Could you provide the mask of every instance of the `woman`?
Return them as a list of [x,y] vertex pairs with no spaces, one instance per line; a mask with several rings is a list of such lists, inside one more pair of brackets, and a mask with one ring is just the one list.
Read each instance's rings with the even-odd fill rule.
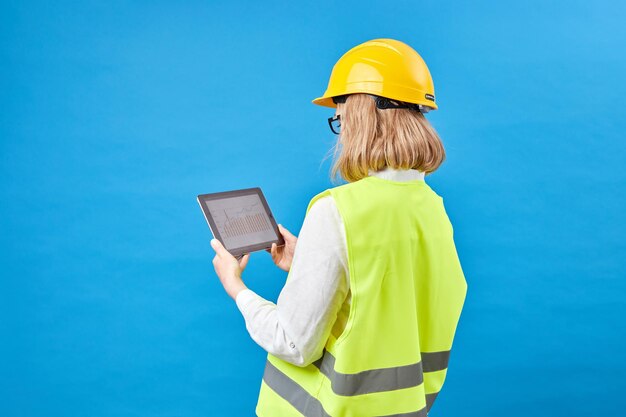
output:
[[258,416],[426,416],[444,382],[453,338],[468,288],[454,245],[452,228],[440,196],[425,183],[423,175],[433,173],[445,159],[443,144],[423,113],[436,109],[432,79],[425,63],[411,47],[393,39],[376,39],[351,48],[334,66],[326,92],[313,103],[337,109],[334,117],[328,119],[332,130],[339,135],[332,175],[339,173],[348,183],[324,190],[310,200],[299,239],[279,225],[286,246],[269,250],[276,265],[289,273],[276,304],[262,298],[244,285],[240,276],[249,259],[249,253],[238,262],[214,239],[211,244],[217,253],[212,263],[225,289],[236,302],[252,338],[269,353],[256,409]]

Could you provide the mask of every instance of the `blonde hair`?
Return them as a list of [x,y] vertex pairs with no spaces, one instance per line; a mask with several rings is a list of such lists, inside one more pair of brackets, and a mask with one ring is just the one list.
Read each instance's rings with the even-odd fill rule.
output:
[[373,98],[366,94],[350,94],[343,106],[341,116],[341,132],[334,148],[334,162],[331,172],[331,180],[335,181],[338,171],[348,183],[367,177],[369,170],[380,170],[387,166],[396,169],[417,169],[428,174],[435,171],[445,159],[445,151],[441,140],[435,130],[422,113],[411,109],[378,109]]

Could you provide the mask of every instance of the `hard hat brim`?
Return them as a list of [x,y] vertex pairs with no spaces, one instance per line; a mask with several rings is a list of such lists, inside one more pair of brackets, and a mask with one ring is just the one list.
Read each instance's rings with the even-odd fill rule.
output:
[[333,102],[332,97],[328,97],[322,96],[312,100],[312,103],[318,105],[326,107],[335,108],[338,106]]
[[340,93],[329,95],[325,95],[312,100],[312,103],[318,105],[331,108],[336,108],[337,106],[331,98],[339,95],[363,93],[364,94],[372,94],[388,98],[395,100],[403,101],[411,103],[423,105],[429,107],[433,110],[439,109],[435,102],[432,102],[428,100],[416,100],[411,97],[406,98],[400,97],[396,94],[381,94],[379,90],[374,91],[356,91],[352,92]]

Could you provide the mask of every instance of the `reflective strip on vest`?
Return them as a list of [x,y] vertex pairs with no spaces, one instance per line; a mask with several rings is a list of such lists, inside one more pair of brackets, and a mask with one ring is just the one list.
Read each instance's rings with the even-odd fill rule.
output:
[[445,351],[435,352],[421,352],[421,356],[423,364],[423,368],[424,372],[433,372],[443,370],[447,368],[450,354],[450,349]]
[[269,360],[267,360],[263,378],[266,384],[280,396],[287,401],[297,410],[305,416],[310,417],[314,416],[327,417],[331,416],[325,412],[320,401],[309,394],[308,392],[273,365]]
[[408,388],[420,385],[423,381],[423,372],[430,372],[442,370],[447,367],[450,351],[434,352],[421,352],[422,360],[414,364],[395,367],[368,370],[354,374],[346,374],[338,372],[334,369],[335,357],[325,349],[322,357],[313,363],[330,381],[333,392],[338,395],[350,396]]
[[434,392],[436,393],[426,394],[427,410],[428,411],[429,411],[433,404],[438,394],[438,392]]
[[[311,395],[299,385],[277,368],[268,360],[264,371],[263,380],[271,389],[288,402],[297,410],[306,417],[331,417],[324,409],[320,401]],[[427,413],[429,406],[427,405],[421,409],[413,412],[381,416],[379,417],[427,417]]]

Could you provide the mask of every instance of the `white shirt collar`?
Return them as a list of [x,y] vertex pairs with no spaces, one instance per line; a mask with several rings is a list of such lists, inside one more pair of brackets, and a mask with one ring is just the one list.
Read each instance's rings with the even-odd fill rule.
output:
[[370,170],[368,171],[368,175],[372,175],[377,177],[394,181],[403,181],[420,180],[424,180],[425,172],[414,169],[395,169],[387,166],[382,169],[378,171]]

